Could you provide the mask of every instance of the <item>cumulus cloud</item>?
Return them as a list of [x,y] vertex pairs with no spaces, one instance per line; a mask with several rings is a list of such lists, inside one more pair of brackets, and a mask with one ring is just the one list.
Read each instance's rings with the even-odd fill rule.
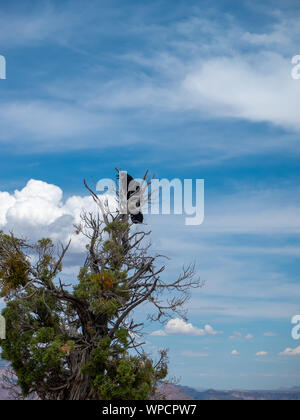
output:
[[293,349],[294,348],[287,348],[282,352],[278,355],[283,356],[300,356],[300,346],[297,347]]
[[191,323],[187,323],[183,320],[178,318],[174,318],[169,321],[166,326],[164,330],[153,331],[150,335],[155,336],[162,336],[173,335],[178,334],[179,335],[200,336],[214,336],[222,332],[215,331],[210,325],[206,325],[203,329],[193,326]]
[[236,350],[234,350],[230,353],[234,356],[238,356],[241,354]]
[[[79,222],[82,211],[95,212],[96,206],[93,200],[90,196],[72,196],[65,201],[63,199],[63,192],[58,186],[38,180],[30,179],[22,190],[17,190],[12,194],[5,192],[0,192],[0,228],[5,231],[13,231],[15,235],[20,235],[26,237],[31,240],[36,240],[42,237],[49,237],[55,241],[59,241],[65,243],[72,238],[71,250],[78,252],[85,250],[85,241],[82,235],[75,235],[73,224]],[[110,200],[110,205],[114,204],[113,197],[107,195],[104,197]]]

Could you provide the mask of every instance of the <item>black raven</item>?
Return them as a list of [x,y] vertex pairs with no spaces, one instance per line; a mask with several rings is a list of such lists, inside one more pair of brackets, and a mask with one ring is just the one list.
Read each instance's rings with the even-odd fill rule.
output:
[[[129,200],[129,199],[140,191],[140,184],[136,181],[135,181],[133,177],[127,173],[127,200]],[[130,216],[132,223],[137,224],[142,224],[144,219],[144,217],[141,211],[140,211],[135,214],[130,212]],[[140,201],[137,201],[136,206],[140,208]]]

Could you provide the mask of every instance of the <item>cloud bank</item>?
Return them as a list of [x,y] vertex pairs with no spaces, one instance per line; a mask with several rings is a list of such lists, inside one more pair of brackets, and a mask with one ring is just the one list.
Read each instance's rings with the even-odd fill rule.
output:
[[[82,211],[93,212],[97,211],[96,205],[90,196],[79,196],[73,195],[64,201],[63,196],[63,191],[57,186],[38,180],[30,179],[22,190],[17,190],[12,194],[5,192],[0,192],[0,228],[7,232],[11,231],[16,235],[26,237],[30,240],[36,240],[42,237],[48,237],[57,242],[65,243],[72,239],[70,251],[79,253],[84,251],[86,242],[83,236],[75,234],[74,223],[79,223]],[[114,204],[113,198],[107,195],[104,197],[110,201],[110,205]]]
[[[33,8],[29,14],[22,10],[17,14],[1,11],[0,16],[1,35],[0,42],[10,50],[55,46],[76,55],[77,61],[86,60],[86,65],[72,68],[72,74],[47,72],[47,78],[42,78],[38,90],[32,89],[31,99],[19,93],[1,94],[0,111],[0,123],[5,134],[0,136],[0,141],[6,144],[14,139],[17,149],[21,147],[25,153],[24,142],[34,144],[42,151],[56,148],[59,143],[63,150],[80,148],[80,138],[85,137],[84,147],[106,147],[117,126],[122,128],[117,135],[119,145],[127,142],[152,141],[151,136],[145,140],[145,127],[150,131],[153,124],[170,128],[179,118],[182,123],[235,119],[252,123],[266,123],[292,134],[300,132],[299,103],[300,83],[291,78],[291,58],[297,51],[300,39],[299,18],[277,13],[272,16],[273,23],[262,33],[251,32],[232,16],[227,16],[215,10],[214,20],[207,12],[194,8],[193,16],[185,19],[171,19],[168,25],[158,22],[153,26],[150,8],[143,11],[143,21],[140,20],[140,8],[133,9],[131,15],[125,18],[126,8],[115,14],[109,7],[97,8],[94,2],[83,8],[77,3],[66,3],[59,7],[51,5]],[[223,154],[232,153],[259,152],[268,147],[278,147],[295,150],[295,141],[285,138],[269,141],[265,136],[264,141],[253,139],[229,139],[218,142],[218,148],[223,148]],[[103,51],[103,62],[99,56],[104,39],[108,44],[125,35],[129,40],[121,51]],[[137,35],[143,45],[142,49],[136,47]],[[117,66],[118,72],[112,71]]]

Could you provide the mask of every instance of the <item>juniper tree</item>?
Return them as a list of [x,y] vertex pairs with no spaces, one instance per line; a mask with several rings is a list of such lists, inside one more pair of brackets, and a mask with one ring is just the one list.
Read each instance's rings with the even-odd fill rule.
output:
[[[70,247],[70,242],[66,245],[55,246],[50,239],[41,239],[36,243],[0,232],[0,291],[7,304],[2,313],[6,320],[6,340],[1,341],[3,359],[9,361],[13,377],[9,384],[15,389],[19,389],[21,398],[35,395],[44,400],[145,400],[154,394],[157,384],[167,376],[167,352],[162,350],[156,362],[143,351],[143,343],[139,342],[143,332],[143,323],[135,321],[135,310],[142,306],[149,309],[148,319],[164,323],[176,313],[185,318],[184,304],[188,298],[190,289],[199,286],[199,279],[195,278],[194,266],[185,267],[179,278],[169,281],[162,276],[165,267],[162,263],[162,255],[152,254],[150,243],[147,239],[151,232],[134,228],[128,215],[120,213],[120,205],[114,212],[109,209],[108,204],[85,183],[97,206],[98,211],[94,213],[83,212],[80,223],[75,230],[87,240],[87,255],[85,263],[73,285],[64,284],[60,278],[64,259]],[[150,184],[144,176],[145,187]]]

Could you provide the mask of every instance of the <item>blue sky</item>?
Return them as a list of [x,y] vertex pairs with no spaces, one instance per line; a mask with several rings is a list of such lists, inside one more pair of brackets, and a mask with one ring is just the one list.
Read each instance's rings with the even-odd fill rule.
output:
[[[159,1],[143,2],[135,0],[47,1],[0,1],[0,52],[7,60],[7,80],[0,80],[0,191],[1,227],[37,237],[47,232],[61,239],[61,223],[65,220],[65,230],[73,225],[71,215],[61,219],[63,206],[72,212],[86,195],[81,181],[86,178],[92,183],[101,178],[113,177],[115,166],[121,167],[139,178],[147,168],[161,178],[205,178],[205,223],[198,227],[186,227],[181,216],[148,216],[147,221],[153,232],[154,247],[172,256],[166,276],[174,276],[185,262],[196,261],[197,269],[206,286],[193,293],[188,308],[192,328],[165,330],[159,335],[147,335],[148,350],[164,347],[170,348],[170,373],[181,378],[181,383],[202,388],[272,388],[300,385],[300,356],[286,349],[297,349],[300,343],[291,338],[291,317],[300,313],[299,257],[300,253],[300,191],[299,187],[300,81],[291,78],[291,58],[300,52],[300,4],[295,0],[257,2],[253,1]],[[74,278],[78,263],[75,247],[66,267],[67,275]],[[202,333],[205,325],[210,325],[218,334],[213,335]],[[51,204],[45,206],[42,190],[49,192]],[[146,325],[149,332],[161,330],[161,325]],[[36,220],[33,227],[30,217],[34,208]],[[46,184],[32,183],[24,190],[31,178]]]

